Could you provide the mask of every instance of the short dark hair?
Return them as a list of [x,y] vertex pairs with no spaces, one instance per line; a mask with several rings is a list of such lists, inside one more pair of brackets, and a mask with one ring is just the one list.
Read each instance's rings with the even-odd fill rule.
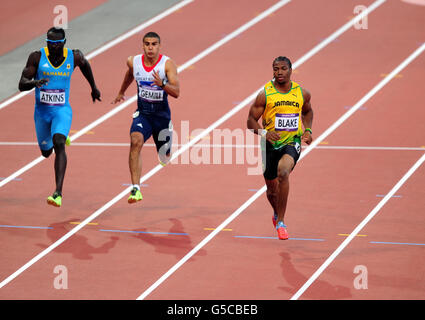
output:
[[145,38],[157,38],[160,44],[160,36],[155,32],[151,32],[153,31],[146,33],[143,38],[142,40],[143,40],[144,43]]
[[63,39],[65,38],[65,32],[63,28],[51,27],[53,28],[50,28],[47,32],[48,35],[51,32],[55,33],[59,33],[61,34]]
[[278,57],[274,59],[273,64],[274,66],[275,62],[282,61],[287,62],[288,65],[291,70],[292,68],[292,64],[290,60],[290,59],[285,56],[278,56]]

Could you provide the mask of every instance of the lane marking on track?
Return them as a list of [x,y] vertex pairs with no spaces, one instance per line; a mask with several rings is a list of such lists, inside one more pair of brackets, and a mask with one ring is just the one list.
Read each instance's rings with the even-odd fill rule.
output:
[[401,187],[409,178],[422,164],[425,160],[425,152],[422,156],[408,171],[387,194],[378,204],[366,217],[353,231],[346,239],[327,259],[307,281],[291,298],[291,300],[297,300],[311,285],[336,258],[342,251],[354,238],[364,227],[380,210],[391,198],[394,193],[401,188]]
[[[403,196],[399,195],[393,195],[392,198],[400,198]],[[376,197],[385,197],[385,195],[377,194]]]
[[150,231],[152,232],[146,231],[142,231],[124,230],[114,230],[100,229],[99,231],[105,232],[109,232],[126,233],[145,234],[152,234],[171,235],[181,235],[188,236],[188,234],[186,233],[182,233],[164,232],[156,232]]
[[[80,222],[76,222],[78,221],[74,222],[70,222],[70,224],[77,225],[82,223]],[[98,223],[90,222],[92,223],[87,223],[87,225],[99,225],[99,223]]]
[[[257,239],[269,239],[282,241],[277,238],[279,237],[261,236],[233,236],[236,238],[240,238]],[[310,241],[319,241],[321,242],[326,240],[324,239],[323,239],[305,238],[290,237],[288,240],[293,240]]]
[[[378,203],[378,204],[366,217],[353,231],[347,238],[328,258],[317,270],[299,290],[295,293],[291,300],[297,300],[310,286],[322,273],[330,264],[354,238],[363,228],[379,211],[391,197],[407,180],[422,164],[425,160],[425,153],[408,171],[387,194],[385,198]],[[376,243],[375,241],[370,243]]]
[[421,246],[425,246],[425,243],[408,243],[392,242],[382,242],[374,241],[370,241],[370,243],[375,244],[382,244],[399,245],[410,245]]
[[[93,220],[129,193],[131,186],[129,186],[116,196],[63,236],[37,255],[0,283],[0,288],[3,287],[27,269],[61,244],[84,227],[85,225]],[[270,14],[289,2],[289,0],[284,0],[278,2],[264,12],[230,34],[225,38],[217,42],[202,52],[194,58],[190,60],[194,63],[200,59],[199,56],[203,57],[219,47],[218,44],[222,45],[229,41],[248,28],[259,22]],[[173,154],[170,161],[174,160],[192,146],[201,140],[205,136],[209,134],[213,129],[225,122],[250,102],[260,89],[247,98],[239,105],[232,109],[195,137],[189,142]],[[136,100],[138,96],[134,95],[133,97],[120,105],[80,131],[80,132],[70,138],[75,139],[82,135],[107,118],[123,109],[128,105]],[[45,159],[41,156],[7,178],[11,180],[29,168]],[[141,178],[140,183],[146,181],[164,167],[160,163]],[[0,182],[0,188],[9,181],[4,180]],[[190,65],[186,62],[184,69]]]
[[[91,135],[96,133],[93,131],[89,131],[84,134]],[[76,133],[79,131],[77,130],[70,130],[69,134],[70,133]]]
[[[22,178],[14,178],[13,181],[22,181]],[[6,177],[0,177],[0,180],[6,179]]]
[[[235,211],[213,231],[164,274],[154,283],[137,298],[137,300],[143,300],[186,262],[203,247],[242,212],[263,194],[267,190],[265,185],[253,195],[241,206]],[[345,24],[322,42],[321,42],[303,56],[293,64],[293,68],[296,68],[313,56],[350,28],[361,19],[369,14],[378,7],[383,4],[386,0],[377,0],[360,14]],[[356,107],[354,106],[348,111],[320,136],[300,156],[300,160],[315,147],[328,135],[356,111]],[[256,96],[264,87],[261,87],[240,104],[244,106],[254,99]],[[367,101],[372,95],[366,99],[364,98],[358,102],[359,107]]]
[[6,225],[0,225],[1,228],[15,228],[32,229],[54,229],[51,227],[46,227],[30,226],[22,226]]
[[[381,77],[383,78],[387,76],[388,74],[385,73],[381,73],[380,76]],[[394,77],[397,78],[401,78],[404,76],[402,74],[398,74]]]
[[424,151],[424,148],[418,147],[391,147],[371,146],[317,146],[316,149],[338,150],[361,150],[382,151]]
[[[262,13],[246,23],[222,39],[218,41],[188,61],[178,68],[179,73],[208,55],[256,24],[268,16],[273,12],[290,2],[290,0],[281,0]],[[127,100],[82,129],[71,137],[70,140],[73,141],[88,132],[95,127],[113,116],[127,107],[132,103],[137,101],[137,93]],[[12,180],[36,165],[45,159],[42,155],[22,168],[18,170],[5,179],[0,182],[0,187],[2,187]],[[198,141],[195,137],[192,141]],[[236,106],[233,110],[239,109]],[[202,135],[203,138],[206,135]]]
[[[177,4],[164,11],[158,15],[141,24],[103,45],[99,48],[91,52],[86,55],[86,59],[89,60],[111,48],[130,37],[136,34],[142,30],[166,17],[176,11],[194,1],[195,0],[185,0]],[[34,92],[34,88],[32,90],[21,92],[10,98],[6,100],[0,104],[0,110],[27,95]]]
[[[395,147],[387,146],[389,147],[379,146],[328,146],[330,145],[323,146],[323,144],[328,144],[328,142],[321,141],[316,149],[331,150],[351,150],[392,151],[424,151],[425,146],[415,147]],[[254,148],[261,149],[260,145],[256,144],[253,145],[249,144],[204,144],[198,143],[190,147],[193,148]],[[130,146],[129,142],[124,143],[92,142],[74,142],[70,147],[128,147]],[[38,142],[0,142],[0,146],[31,146],[38,145]],[[149,147],[156,147],[156,145],[152,143],[145,143],[144,146]],[[184,146],[184,144],[173,144],[173,147],[180,147]],[[303,150],[307,148],[307,146],[302,146]],[[7,179],[4,177],[0,177],[0,179]],[[18,178],[17,180],[22,180]]]

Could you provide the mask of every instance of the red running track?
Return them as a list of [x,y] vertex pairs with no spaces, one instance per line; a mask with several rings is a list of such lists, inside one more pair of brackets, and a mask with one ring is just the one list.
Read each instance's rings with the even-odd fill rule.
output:
[[68,22],[106,2],[106,0],[90,0],[92,1],[76,0],[70,1],[64,0],[59,3],[54,0],[41,1],[31,0],[16,0],[2,2],[0,26],[0,56],[39,36],[45,34],[47,30],[51,27],[54,22],[56,17],[63,13],[62,7],[60,12],[54,13],[55,6],[62,5],[66,6],[68,15]]
[[[422,54],[300,162],[291,176],[291,190],[286,219],[292,240],[278,241],[271,222],[271,211],[264,194],[247,208],[187,262],[148,295],[146,299],[290,299],[340,244],[367,215],[422,154],[423,134],[421,127],[424,112],[417,103],[425,95],[418,86],[425,61]],[[143,203],[131,206],[126,203],[125,197],[80,231],[23,272],[0,290],[1,299],[136,299],[210,233],[238,208],[264,183],[261,175],[247,175],[248,164],[184,164],[180,162],[162,169],[143,184]],[[44,161],[1,189],[0,225],[51,227],[51,229],[0,228],[1,260],[0,276],[3,280],[73,228],[72,222],[82,221],[122,191],[129,178],[127,166],[128,147],[80,147],[79,142],[128,143],[128,132],[134,104],[80,138],[68,150],[69,165],[65,182],[63,208],[57,209],[46,206],[43,199],[53,190],[52,159]],[[263,85],[271,76],[271,62],[276,55],[285,54],[295,61],[352,17],[354,2],[327,1],[317,2],[293,1],[180,74],[182,97],[171,102],[175,131],[180,134],[181,121],[189,120],[191,130],[205,128]],[[424,286],[423,258],[424,242],[421,215],[424,171],[422,166],[335,260],[303,294],[300,299],[421,299]],[[316,138],[361,98],[417,48],[424,40],[423,13],[415,6],[396,1],[384,3],[369,16],[369,30],[357,30],[352,28],[294,71],[293,78],[312,92],[315,113],[314,134]],[[196,1],[151,27],[163,36],[163,51],[180,65],[207,47],[272,5],[273,1],[255,2],[240,11],[241,2]],[[72,83],[73,130],[78,130],[114,107],[109,104],[119,87],[124,71],[125,58],[140,51],[138,34],[95,58],[91,62],[103,94],[103,103],[91,106],[87,86],[77,71]],[[31,110],[33,96],[27,96],[2,111],[0,141],[35,141],[32,129],[18,131],[13,128],[33,128]],[[39,155],[36,146],[1,146],[2,175],[7,176]],[[59,265],[67,266],[69,278],[67,290],[54,289],[54,268]],[[248,106],[219,127],[234,130],[245,127]],[[368,289],[356,289],[354,268],[359,265],[368,269]],[[154,148],[147,146],[143,149],[144,174],[158,164]],[[400,108],[409,105],[406,121],[400,121]],[[410,147],[416,150],[378,150],[382,147]],[[325,147],[369,147],[373,149],[325,149]],[[394,10],[399,13],[400,19],[391,20]],[[316,23],[299,23],[301,13],[304,21]],[[288,31],[280,28],[283,20]],[[213,141],[211,136],[201,142]],[[127,95],[134,95],[134,87]]]

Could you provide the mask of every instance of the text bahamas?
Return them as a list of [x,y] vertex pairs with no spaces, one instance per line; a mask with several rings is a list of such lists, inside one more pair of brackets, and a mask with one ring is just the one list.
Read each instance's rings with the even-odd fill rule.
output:
[[68,76],[71,74],[68,72],[47,72],[43,71],[43,75],[46,76]]

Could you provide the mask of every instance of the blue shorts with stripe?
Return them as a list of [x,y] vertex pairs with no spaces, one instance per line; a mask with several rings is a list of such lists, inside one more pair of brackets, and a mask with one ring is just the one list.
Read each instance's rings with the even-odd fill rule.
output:
[[41,150],[48,150],[53,147],[53,143],[52,139],[55,134],[61,134],[67,137],[69,133],[71,127],[72,119],[72,108],[69,106],[41,106],[37,105],[35,108],[34,115],[35,126],[38,143]]
[[171,119],[166,117],[157,116],[153,114],[144,114],[137,110],[133,113],[133,121],[130,130],[130,134],[133,132],[139,132],[143,135],[145,143],[152,135],[154,140],[158,154],[161,156],[164,155],[169,156],[171,152],[172,142],[173,128]]

